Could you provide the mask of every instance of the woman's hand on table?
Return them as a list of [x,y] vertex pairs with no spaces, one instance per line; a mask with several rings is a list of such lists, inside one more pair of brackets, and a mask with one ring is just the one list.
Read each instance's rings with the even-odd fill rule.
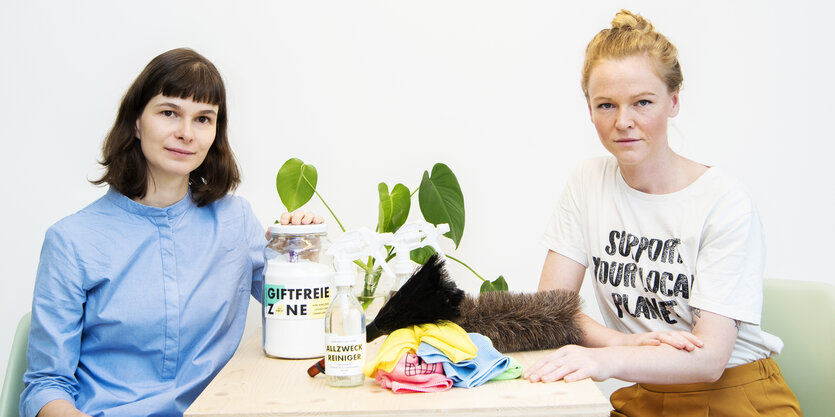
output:
[[540,359],[522,373],[522,377],[532,382],[551,382],[561,380],[572,382],[587,378],[591,378],[598,381],[608,379],[611,375],[606,371],[611,368],[605,363],[609,359],[600,348],[588,348],[576,345],[567,345]]

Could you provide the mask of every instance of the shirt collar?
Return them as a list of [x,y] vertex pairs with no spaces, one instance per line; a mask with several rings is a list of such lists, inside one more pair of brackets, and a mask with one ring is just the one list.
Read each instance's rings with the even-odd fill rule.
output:
[[183,213],[194,204],[192,198],[190,188],[182,199],[169,206],[163,208],[144,205],[133,200],[127,197],[118,191],[111,187],[106,194],[107,198],[114,204],[128,212],[142,216],[155,217],[176,217]]

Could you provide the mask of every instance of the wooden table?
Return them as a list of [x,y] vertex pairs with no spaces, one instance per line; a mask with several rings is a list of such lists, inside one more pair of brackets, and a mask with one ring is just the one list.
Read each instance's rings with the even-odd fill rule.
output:
[[[446,392],[397,394],[379,387],[373,379],[366,378],[363,386],[351,388],[334,388],[327,385],[323,374],[311,379],[305,372],[316,360],[283,360],[268,358],[263,354],[260,331],[243,343],[230,361],[185,412],[185,416],[416,416],[436,415],[451,416],[609,416],[610,405],[592,380],[577,382],[531,383],[526,380],[492,381],[478,387],[467,389],[454,387]],[[510,353],[525,368],[549,351]],[[368,346],[369,355],[376,354],[383,337]]]

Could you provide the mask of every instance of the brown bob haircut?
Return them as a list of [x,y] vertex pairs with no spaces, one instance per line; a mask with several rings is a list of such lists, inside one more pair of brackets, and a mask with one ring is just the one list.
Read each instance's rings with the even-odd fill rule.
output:
[[150,100],[160,94],[170,97],[189,98],[195,101],[218,106],[215,138],[202,164],[189,175],[189,184],[193,201],[200,207],[224,197],[227,193],[235,189],[240,182],[239,170],[230,146],[227,134],[227,115],[225,86],[217,68],[207,59],[189,48],[178,48],[163,53],[153,59],[138,76],[124,95],[115,121],[103,144],[103,159],[100,163],[105,167],[105,173],[100,179],[91,182],[97,185],[106,183],[127,197],[133,199],[144,197],[147,191],[149,174],[146,160],[135,132],[137,120]]

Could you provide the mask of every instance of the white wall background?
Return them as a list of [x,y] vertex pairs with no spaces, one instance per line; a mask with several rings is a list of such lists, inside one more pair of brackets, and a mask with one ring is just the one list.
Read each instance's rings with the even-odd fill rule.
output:
[[[304,2],[250,1],[0,1],[0,176],[4,183],[0,217],[0,370],[2,376],[16,322],[29,308],[43,234],[51,224],[81,208],[105,192],[86,181],[99,176],[100,145],[113,120],[123,92],[152,57],[174,47],[189,46],[213,60],[225,77],[229,94],[231,138],[245,178],[237,193],[248,198],[264,225],[273,221],[283,210],[274,187],[275,174],[284,160],[295,155],[319,168],[320,191],[348,228],[376,224],[376,186],[379,181],[417,186],[423,171],[445,161],[457,174],[466,198],[467,225],[457,256],[491,279],[503,273],[513,290],[534,291],[545,252],[537,241],[570,171],[580,159],[605,153],[589,120],[578,80],[585,44],[623,7],[644,14],[679,47],[685,76],[681,113],[671,124],[671,142],[676,150],[702,163],[721,166],[741,178],[752,191],[765,223],[769,253],[766,276],[834,282],[829,242],[835,235],[831,168],[835,141],[832,125],[835,2],[827,1],[597,1],[593,2],[515,1],[308,1]],[[451,272],[461,286],[475,292],[480,282],[466,270],[453,265]],[[326,213],[320,203],[309,204],[314,211]],[[593,299],[587,298],[587,307],[596,312]]]

